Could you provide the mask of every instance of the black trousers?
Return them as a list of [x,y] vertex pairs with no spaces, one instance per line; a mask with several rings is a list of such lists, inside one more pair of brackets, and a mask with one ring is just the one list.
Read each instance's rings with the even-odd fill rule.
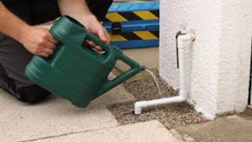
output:
[[[33,55],[26,50],[23,45],[18,42],[12,38],[0,33],[0,63],[2,67],[5,71],[9,79],[14,84],[11,88],[9,84],[7,89],[4,84],[0,82],[0,87],[4,89],[13,95],[16,95],[17,91],[18,92],[34,95],[32,94],[41,94],[41,95],[50,93],[36,85],[32,82],[24,75],[24,71],[26,66],[33,56]],[[5,6],[16,15],[26,22],[31,25],[35,25],[50,21],[57,18],[61,15],[58,7],[57,0],[2,0]],[[86,0],[90,10],[101,21],[105,16],[109,7],[111,6],[112,0]]]

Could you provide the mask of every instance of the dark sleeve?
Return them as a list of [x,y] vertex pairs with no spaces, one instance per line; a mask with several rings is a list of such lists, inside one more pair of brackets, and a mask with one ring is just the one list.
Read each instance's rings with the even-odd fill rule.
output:
[[6,3],[14,3],[18,1],[16,0],[0,0],[1,2]]

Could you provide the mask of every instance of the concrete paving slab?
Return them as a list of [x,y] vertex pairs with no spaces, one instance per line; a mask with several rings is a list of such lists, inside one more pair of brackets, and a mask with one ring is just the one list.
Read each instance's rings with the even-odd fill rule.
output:
[[122,85],[119,85],[108,92],[104,94],[104,95],[99,98],[98,98],[92,102],[92,105],[102,105],[109,106],[114,104],[118,104],[125,103],[134,102],[135,100],[134,96],[127,91],[125,89]]
[[100,130],[87,132],[64,136],[47,139],[35,141],[38,142],[85,142],[137,142],[178,142],[174,136],[158,121],[150,121],[148,122],[140,123],[123,126],[108,129],[104,129]]
[[20,103],[5,93],[1,92],[0,95],[0,136],[1,142],[11,142],[31,140],[36,139],[54,136],[86,131],[99,129],[104,128],[113,127],[119,125],[117,121],[114,117],[105,106],[99,106],[91,105],[87,108],[78,108],[72,105],[68,101],[61,99],[57,98],[53,98],[41,104],[32,106]]
[[252,121],[252,108],[250,108],[248,107],[245,111],[237,115],[244,119]]
[[178,128],[176,130],[183,136],[187,136],[191,137],[197,141],[198,142],[252,142],[252,119],[248,120],[242,118],[238,116],[230,116],[226,117],[222,117],[210,122],[201,124]]

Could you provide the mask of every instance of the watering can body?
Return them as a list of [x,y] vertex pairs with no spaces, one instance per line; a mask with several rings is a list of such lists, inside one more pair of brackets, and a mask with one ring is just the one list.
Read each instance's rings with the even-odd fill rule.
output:
[[[114,87],[125,81],[141,71],[145,68],[123,54],[120,49],[114,46],[110,46],[104,43],[95,36],[87,31],[80,23],[68,16],[63,16],[54,24],[50,30],[50,32],[58,41],[57,48],[54,54],[48,58],[44,58],[39,56],[34,56],[26,68],[25,73],[30,80],[44,88],[68,100],[78,107],[86,107],[91,101],[100,96]],[[118,60],[120,60],[130,66],[130,69],[112,80],[107,79],[110,73]],[[106,52],[102,54],[96,52],[85,44],[84,45],[86,39],[91,40],[101,47]]]

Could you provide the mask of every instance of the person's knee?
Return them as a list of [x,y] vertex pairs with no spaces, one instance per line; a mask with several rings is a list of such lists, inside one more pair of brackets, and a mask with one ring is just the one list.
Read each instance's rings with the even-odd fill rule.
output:
[[32,86],[23,87],[17,90],[17,93],[16,98],[21,101],[27,103],[31,104],[35,104],[43,101],[51,94],[50,92],[42,88],[37,85],[30,85]]

